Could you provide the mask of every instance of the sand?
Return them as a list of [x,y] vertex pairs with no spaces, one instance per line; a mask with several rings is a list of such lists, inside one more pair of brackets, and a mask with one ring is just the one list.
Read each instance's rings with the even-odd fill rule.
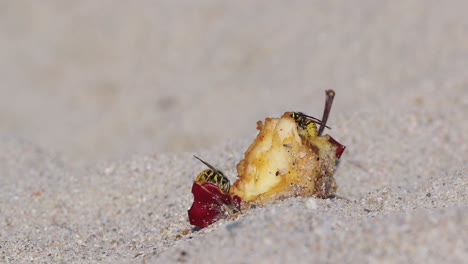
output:
[[[88,0],[71,4],[60,1],[24,2],[14,1],[0,5],[0,216],[0,262],[13,263],[126,263],[130,262],[169,263],[465,263],[468,258],[468,121],[468,18],[465,13],[468,7],[464,1],[397,1],[387,2],[361,1],[359,5],[345,1],[278,1],[239,3],[224,1],[142,1],[131,3]],[[327,132],[347,146],[335,175],[342,199],[293,198],[246,211],[234,220],[222,220],[202,230],[194,229],[188,222],[187,211],[192,201],[190,190],[194,177],[205,167],[191,156],[200,156],[224,172],[233,182],[236,177],[236,165],[256,134],[255,122],[269,116],[276,117],[289,110],[302,111],[320,118],[324,100],[324,90],[331,88],[337,92]]]

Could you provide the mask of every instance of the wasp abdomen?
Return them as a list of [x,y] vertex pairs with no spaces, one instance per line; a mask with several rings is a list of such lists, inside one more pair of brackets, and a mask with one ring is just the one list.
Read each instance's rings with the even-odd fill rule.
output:
[[210,182],[216,184],[223,192],[228,193],[230,188],[230,182],[228,178],[224,176],[221,172],[217,171],[216,172],[212,170],[203,170],[196,178],[196,182],[200,184],[202,184],[206,182]]
[[314,138],[316,137],[318,133],[318,129],[317,128],[316,123],[321,123],[321,121],[320,120],[310,116],[306,115],[301,112],[293,112],[292,111],[291,116],[295,121],[300,129],[305,130],[306,134],[309,138],[309,139]]

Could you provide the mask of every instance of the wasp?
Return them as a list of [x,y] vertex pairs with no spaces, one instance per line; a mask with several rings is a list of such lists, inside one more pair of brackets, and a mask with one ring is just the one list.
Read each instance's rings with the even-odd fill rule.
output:
[[328,128],[321,120],[311,116],[305,114],[301,112],[292,112],[290,116],[294,119],[298,126],[302,131],[306,132],[306,135],[311,139],[315,138],[318,134],[318,129],[316,124],[322,125]]
[[194,155],[194,157],[200,161],[208,167],[209,167],[209,169],[205,170],[198,174],[195,181],[200,185],[206,182],[210,182],[215,184],[216,185],[225,193],[229,193],[230,187],[230,182],[228,178],[221,172],[216,169],[211,165],[198,157]]

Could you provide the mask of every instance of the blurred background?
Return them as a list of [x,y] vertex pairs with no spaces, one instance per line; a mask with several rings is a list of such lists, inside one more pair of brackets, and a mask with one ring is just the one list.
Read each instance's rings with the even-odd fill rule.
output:
[[25,139],[78,160],[108,159],[134,153],[178,152],[211,148],[229,140],[253,138],[256,133],[255,122],[267,116],[278,116],[288,110],[295,110],[321,117],[326,89],[334,89],[337,94],[330,122],[332,127],[337,116],[346,117],[360,111],[370,111],[374,108],[392,107],[392,103],[411,92],[412,87],[423,87],[430,77],[432,88],[435,80],[465,74],[468,58],[468,3],[461,1],[362,1],[358,3],[349,1],[226,1],[205,0],[199,1],[97,1],[87,0],[79,1],[45,0],[41,1],[0,1],[0,135]]

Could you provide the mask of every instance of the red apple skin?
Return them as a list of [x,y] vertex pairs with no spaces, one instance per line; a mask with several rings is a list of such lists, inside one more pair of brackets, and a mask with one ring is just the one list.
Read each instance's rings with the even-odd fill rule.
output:
[[343,145],[330,136],[329,141],[332,144],[336,146],[337,146],[336,153],[336,157],[339,159],[344,151],[346,147],[346,146]]
[[200,185],[194,181],[192,188],[192,193],[194,197],[194,201],[191,207],[188,211],[189,220],[191,224],[200,228],[203,228],[211,224],[220,219],[225,217],[225,213],[226,207],[231,210],[235,211],[239,211],[240,209],[241,198],[237,196],[231,196],[225,193],[215,184],[210,182],[206,182]]

